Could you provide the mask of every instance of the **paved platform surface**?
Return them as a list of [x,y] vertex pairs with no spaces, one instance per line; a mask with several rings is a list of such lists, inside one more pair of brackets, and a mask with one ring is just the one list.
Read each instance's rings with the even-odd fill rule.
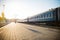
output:
[[60,36],[59,37],[60,34],[60,30],[49,28],[42,27],[31,25],[20,23],[15,23],[13,22],[1,28],[0,29],[0,40],[60,40],[60,37],[59,39]]

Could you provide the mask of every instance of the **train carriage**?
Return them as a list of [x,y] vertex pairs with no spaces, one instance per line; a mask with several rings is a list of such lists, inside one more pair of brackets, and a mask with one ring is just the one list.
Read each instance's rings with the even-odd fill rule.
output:
[[32,17],[26,19],[27,21],[25,22],[36,23],[43,23],[56,25],[60,25],[60,7],[57,8],[53,9],[52,9],[43,13],[36,15]]

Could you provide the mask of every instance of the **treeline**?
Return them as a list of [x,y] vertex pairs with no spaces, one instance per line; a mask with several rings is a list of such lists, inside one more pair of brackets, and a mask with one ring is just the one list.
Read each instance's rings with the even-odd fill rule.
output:
[[0,27],[1,27],[5,25],[6,25],[6,18],[4,17],[4,13],[2,11],[2,15],[0,17]]
[[6,18],[0,17],[0,23],[2,23],[6,21]]

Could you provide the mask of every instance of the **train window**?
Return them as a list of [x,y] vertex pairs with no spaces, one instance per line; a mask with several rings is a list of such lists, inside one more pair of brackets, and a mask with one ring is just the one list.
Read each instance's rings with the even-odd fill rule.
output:
[[46,14],[44,14],[44,19],[46,16]]
[[44,14],[43,13],[42,18],[44,18]]
[[41,18],[41,15],[38,17]]
[[40,19],[42,16],[43,15],[40,15]]
[[44,17],[47,18],[49,16],[46,14],[44,14]]
[[35,17],[38,18],[38,16]]
[[51,13],[47,16],[51,17]]
[[43,16],[44,15],[41,15],[41,19]]
[[53,13],[51,11],[51,17],[53,17]]
[[48,13],[47,16],[48,18]]
[[51,11],[51,17],[53,17],[53,13]]
[[45,19],[45,15],[44,13],[44,17]]
[[39,15],[38,18],[40,17]]
[[51,11],[51,16],[52,18],[53,14]]
[[53,16],[51,17],[56,17],[56,11],[55,11],[51,14]]
[[47,15],[46,12],[44,15],[46,16],[44,16],[46,19]]
[[39,18],[39,15],[37,15],[37,18]]
[[50,16],[51,18],[51,14],[50,12]]

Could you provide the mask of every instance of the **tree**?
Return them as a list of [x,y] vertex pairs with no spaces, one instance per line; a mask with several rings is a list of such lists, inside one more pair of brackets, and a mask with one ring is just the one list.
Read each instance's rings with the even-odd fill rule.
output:
[[0,17],[0,22],[5,22],[6,20],[6,18],[4,16],[4,12],[2,12],[2,17]]

